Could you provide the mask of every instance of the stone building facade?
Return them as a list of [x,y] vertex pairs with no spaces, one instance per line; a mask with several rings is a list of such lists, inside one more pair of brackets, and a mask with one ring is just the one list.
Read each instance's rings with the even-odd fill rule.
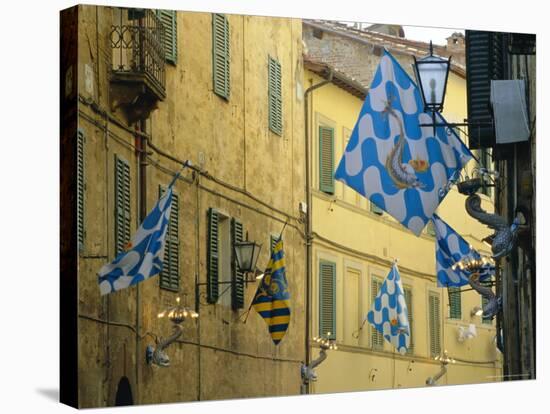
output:
[[[91,407],[299,394],[300,390],[300,363],[304,358],[304,276],[305,250],[303,225],[298,206],[305,199],[304,162],[301,20],[291,19],[87,6],[77,6],[78,36],[78,192],[78,313],[78,407]],[[194,164],[176,182],[166,269],[162,274],[134,286],[101,297],[96,272],[114,258],[186,159]],[[291,321],[286,335],[277,347],[273,344],[265,322],[253,309],[245,323],[245,313],[255,292],[257,283],[241,284],[236,278],[233,248],[237,235],[263,245],[257,267],[264,269],[269,259],[271,240],[279,234],[285,223],[284,240],[287,276],[291,298]],[[171,367],[161,368],[145,363],[146,346],[172,333],[169,320],[156,318],[160,311],[174,305],[177,297],[200,314],[198,319],[183,322],[184,334],[166,350]],[[209,258],[215,254],[218,258],[217,269]]]

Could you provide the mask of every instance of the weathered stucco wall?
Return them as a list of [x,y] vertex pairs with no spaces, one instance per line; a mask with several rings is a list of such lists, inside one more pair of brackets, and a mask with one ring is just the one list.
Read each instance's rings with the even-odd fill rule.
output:
[[[304,305],[305,249],[302,224],[298,222],[298,203],[305,200],[303,106],[301,95],[302,63],[301,23],[297,20],[229,15],[231,59],[231,93],[228,101],[218,97],[212,91],[212,26],[210,13],[177,12],[178,64],[166,64],[166,96],[145,125],[154,146],[180,160],[189,159],[215,180],[186,170],[174,188],[179,197],[180,273],[180,291],[176,293],[160,289],[158,276],[131,288],[100,297],[96,274],[102,265],[114,258],[114,162],[116,153],[130,163],[132,233],[138,226],[139,168],[134,138],[122,112],[110,107],[109,67],[111,62],[110,30],[114,8],[79,5],[79,92],[81,96],[79,126],[86,138],[85,151],[85,240],[79,256],[79,394],[81,407],[114,405],[118,381],[124,376],[129,379],[136,404],[298,394],[300,387],[300,361],[304,359]],[[245,325],[239,318],[248,307],[256,290],[256,284],[249,284],[245,293],[245,308],[235,311],[220,302],[215,305],[205,304],[205,285],[200,288],[199,320],[184,322],[184,332],[179,342],[166,349],[172,363],[169,368],[152,367],[145,363],[145,347],[155,342],[149,333],[165,337],[171,334],[170,322],[155,316],[179,296],[191,307],[195,307],[195,278],[205,283],[207,270],[207,211],[210,206],[241,221],[250,238],[264,245],[257,265],[262,269],[268,262],[270,235],[279,233],[287,217],[291,217],[284,233],[287,277],[291,296],[291,319],[287,334],[277,347],[273,345],[264,321],[253,310]],[[282,69],[283,113],[283,135],[277,136],[268,130],[267,55],[278,58]],[[147,170],[147,210],[151,209],[158,198],[159,185],[167,185],[180,166],[150,149]],[[220,285],[221,294],[228,285]]]

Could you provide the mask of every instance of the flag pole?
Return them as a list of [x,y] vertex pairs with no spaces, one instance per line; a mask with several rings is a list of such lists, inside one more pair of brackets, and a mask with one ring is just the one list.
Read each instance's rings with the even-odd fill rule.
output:
[[172,187],[173,185],[179,177],[185,168],[193,166],[191,161],[190,160],[186,160],[182,165],[181,169],[178,171],[176,173],[172,179],[168,187]]

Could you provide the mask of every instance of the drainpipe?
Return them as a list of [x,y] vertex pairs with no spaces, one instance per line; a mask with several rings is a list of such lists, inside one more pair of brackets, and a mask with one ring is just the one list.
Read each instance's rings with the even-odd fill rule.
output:
[[[306,213],[306,303],[306,321],[305,344],[305,365],[309,365],[311,356],[310,353],[310,343],[311,317],[311,288],[312,266],[312,213],[312,198],[310,176],[310,148],[309,118],[308,97],[311,92],[327,84],[332,82],[333,76],[333,72],[331,68],[328,75],[328,79],[310,87],[304,92],[305,128],[305,139],[306,197],[307,208]],[[309,393],[309,384],[305,388],[305,393]]]
[[[147,176],[146,171],[147,162],[146,158],[147,148],[147,138],[142,134],[136,134],[136,151],[138,152],[139,172],[139,223],[143,222],[147,214],[147,184],[146,180]],[[141,330],[140,326],[141,324],[141,306],[141,287],[139,283],[136,286],[136,372],[136,378],[135,382],[136,394],[136,402],[140,403],[140,387],[139,389],[140,367],[139,358],[141,354],[139,333]],[[146,120],[140,120],[136,128],[137,132],[144,133],[146,132]]]

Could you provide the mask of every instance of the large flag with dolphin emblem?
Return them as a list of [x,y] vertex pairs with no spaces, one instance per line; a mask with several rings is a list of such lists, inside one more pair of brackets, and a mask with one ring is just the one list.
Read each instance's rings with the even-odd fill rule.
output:
[[[435,213],[432,218],[436,237],[436,265],[437,283],[438,287],[460,287],[468,284],[468,280],[471,273],[457,266],[458,262],[466,258],[480,259],[481,255],[472,246]],[[493,263],[488,262],[480,272],[480,280],[488,279],[494,272],[495,268]]]
[[367,319],[372,326],[377,330],[382,333],[383,337],[395,347],[401,354],[405,354],[410,345],[410,329],[407,310],[406,301],[398,269],[395,262],[393,266],[379,290],[370,310],[367,315]]
[[129,245],[129,249],[118,254],[112,262],[103,266],[98,273],[98,281],[101,294],[103,295],[129,287],[160,273],[162,269],[168,227],[172,202],[173,186],[176,176],[164,194],[158,201],[136,232]]
[[282,238],[280,236],[272,250],[271,257],[253,300],[252,305],[264,320],[268,326],[271,337],[275,345],[278,345],[287,331],[290,320],[290,296],[285,271],[285,263]]
[[[385,211],[418,236],[421,232],[448,191],[450,181],[457,178],[461,169],[472,157],[470,151],[451,128],[437,127],[435,136],[432,127],[420,127],[419,124],[432,124],[431,114],[425,113],[420,93],[414,82],[389,52],[385,51],[380,62],[347,146],[336,170],[335,177],[367,198],[373,203]],[[445,122],[438,114],[436,118],[437,123]]]

